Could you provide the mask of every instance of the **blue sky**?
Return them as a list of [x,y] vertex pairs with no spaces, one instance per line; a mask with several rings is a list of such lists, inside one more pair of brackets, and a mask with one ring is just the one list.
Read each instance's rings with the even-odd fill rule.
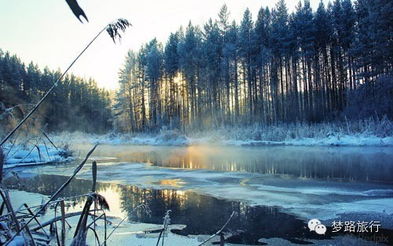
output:
[[[0,0],[0,25],[1,29],[0,48],[18,55],[26,63],[33,61],[42,68],[46,66],[52,69],[59,69],[64,70],[97,32],[110,22],[118,18],[127,18],[134,26],[128,30],[124,36],[121,43],[114,45],[108,35],[102,35],[74,66],[71,72],[86,78],[91,77],[95,79],[100,86],[110,89],[117,88],[117,74],[124,61],[124,57],[129,49],[137,50],[141,45],[155,37],[164,44],[170,32],[175,32],[181,25],[186,26],[190,20],[195,24],[204,24],[210,17],[215,18],[222,5],[226,3],[233,19],[239,22],[243,13],[247,6],[251,11],[255,20],[258,11],[261,6],[273,7],[276,1],[266,0],[170,0],[163,1],[153,0],[134,1],[130,0],[113,0],[109,1],[85,0],[78,1],[87,14],[90,22],[82,25],[74,16],[64,0]],[[292,1],[286,0],[289,11],[293,10],[298,1]],[[313,9],[317,8],[320,0],[311,0]]]

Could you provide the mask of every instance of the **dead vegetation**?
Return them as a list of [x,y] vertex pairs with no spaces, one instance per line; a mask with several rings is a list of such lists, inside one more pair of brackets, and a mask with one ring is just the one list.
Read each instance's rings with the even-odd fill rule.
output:
[[[51,197],[47,202],[35,209],[26,204],[21,208],[14,210],[8,190],[3,187],[0,183],[0,193],[2,200],[0,208],[0,245],[47,245],[55,239],[58,245],[65,245],[65,231],[67,220],[71,215],[65,215],[64,203],[71,198],[58,198],[63,190],[83,167],[92,153],[96,150],[97,144],[88,153],[83,161],[78,165],[73,174]],[[105,199],[95,191],[97,176],[97,170],[95,161],[92,166],[93,184],[91,193],[83,195],[87,197],[83,211],[71,216],[80,216],[71,245],[86,245],[86,237],[88,230],[92,230],[99,245],[100,239],[95,229],[96,221],[100,218],[104,218],[104,238],[102,241],[105,246],[106,239],[106,219],[105,210],[109,208],[108,204]],[[80,57],[103,32],[106,30],[112,39],[121,38],[120,32],[124,32],[130,24],[126,19],[120,19],[115,22],[107,25],[94,37],[56,81],[52,85],[49,89],[27,114],[23,114],[23,119],[0,141],[0,181],[3,176],[3,169],[5,161],[3,150],[4,144],[11,139],[14,135],[34,113],[57,86],[69,70]],[[48,222],[39,222],[40,215],[45,212],[48,206],[54,206],[55,210],[55,218]],[[44,132],[42,132],[43,136],[57,149],[57,148]],[[92,212],[94,221],[88,225],[87,222]],[[57,218],[57,207],[61,210],[61,216]],[[50,231],[48,234],[44,229],[45,226],[50,226]],[[38,151],[39,157],[41,158],[40,148],[36,145],[34,145]],[[60,232],[56,222],[61,221]],[[13,107],[12,110],[5,111],[12,116]],[[15,142],[11,143],[11,149],[15,146]],[[33,221],[37,224],[34,228],[32,227]],[[3,119],[3,114],[0,115]],[[29,154],[34,150],[32,149]],[[93,209],[90,208],[94,205]]]
[[[48,201],[44,202],[40,205],[35,206],[25,203],[20,207],[16,209],[13,206],[9,191],[2,183],[3,174],[3,170],[6,158],[3,152],[3,148],[7,149],[7,156],[15,146],[17,146],[15,134],[34,113],[51,93],[73,65],[86,50],[98,37],[102,33],[106,31],[114,42],[121,37],[121,32],[131,25],[126,19],[118,19],[116,22],[109,24],[99,32],[74,60],[61,76],[56,80],[50,88],[44,95],[27,114],[22,113],[23,118],[8,133],[0,142],[0,194],[1,198],[0,209],[0,245],[8,245],[12,246],[25,245],[31,246],[48,245],[57,245],[62,246],[66,245],[67,235],[66,230],[72,230],[71,224],[68,220],[74,217],[79,217],[70,245],[73,246],[85,246],[88,242],[87,236],[89,232],[93,233],[94,243],[99,246],[106,246],[108,240],[114,232],[128,217],[123,218],[118,225],[114,226],[112,231],[108,234],[107,231],[107,225],[113,224],[108,219],[106,212],[110,208],[106,198],[96,192],[97,174],[97,164],[94,160],[92,163],[92,187],[89,193],[71,197],[61,197],[62,192],[71,182],[85,165],[91,155],[97,147],[97,144],[89,151],[84,159],[75,169],[72,175],[51,195]],[[170,220],[169,211],[167,211],[164,217],[162,228],[159,229],[157,244],[164,245],[164,240],[170,230]],[[76,212],[66,213],[66,204],[72,202],[77,198],[86,198],[82,211]],[[232,212],[232,215],[220,230],[199,245],[203,245],[217,236],[220,236],[220,245],[224,245],[224,238],[222,232],[234,215]],[[43,130],[39,128],[42,135],[40,139],[44,144],[47,154],[49,155],[47,144],[49,144],[59,151],[59,149]],[[14,109],[20,108],[16,106],[6,110],[5,114],[0,114],[0,118],[8,117],[14,117],[12,113]],[[41,159],[41,150],[38,146],[38,142],[29,150],[27,155],[30,155],[34,150],[38,151],[39,158]],[[52,219],[42,219],[48,209],[54,209]],[[133,211],[140,209],[148,212],[149,210],[146,204],[141,204],[133,209]],[[98,231],[98,225],[102,222],[103,231]],[[5,146],[5,142],[10,142],[10,146]],[[11,172],[18,179],[17,173]],[[63,155],[69,155],[66,151]]]
[[[83,211],[65,214],[65,203],[76,198],[74,197],[65,197],[59,198],[62,192],[70,183],[84,166],[91,154],[93,153],[97,146],[96,144],[88,153],[85,158],[76,168],[73,174],[69,178],[50,198],[46,203],[31,208],[28,204],[23,204],[23,206],[15,210],[12,205],[8,190],[1,186],[0,193],[2,200],[0,208],[0,244],[5,245],[48,245],[53,242],[58,245],[65,245],[66,235],[66,227],[71,227],[67,219],[75,216],[79,216],[79,221],[75,229],[74,236],[71,245],[79,246],[86,245],[86,237],[88,231],[93,231],[98,245],[106,245],[107,235],[107,229],[106,225],[110,223],[107,219],[105,211],[110,209],[108,203],[104,197],[96,192],[97,172],[97,166],[96,162],[92,162],[92,171],[93,185],[90,193],[81,195],[80,197],[86,197],[86,200]],[[41,221],[40,217],[49,207],[53,207],[55,212],[53,218],[48,221]],[[103,220],[104,230],[104,235],[99,235],[95,228],[99,220]],[[1,151],[0,153],[1,168],[3,163],[3,156]],[[57,210],[60,210],[60,216],[57,216]],[[45,229],[49,226],[49,232]],[[92,222],[88,223],[91,217]],[[0,173],[1,178],[3,173]]]
[[[62,246],[66,245],[79,246],[84,246],[88,244],[93,244],[101,246],[106,246],[109,239],[113,234],[128,217],[124,217],[117,225],[113,225],[106,213],[109,209],[109,205],[106,198],[96,192],[97,180],[97,164],[94,160],[91,165],[92,179],[91,191],[88,193],[70,197],[62,197],[61,194],[82,169],[98,145],[95,145],[81,162],[74,170],[73,174],[50,196],[49,200],[39,205],[33,206],[30,204],[24,203],[21,207],[17,208],[13,207],[9,191],[0,183],[0,191],[1,200],[0,211],[0,245],[57,245]],[[163,219],[163,225],[153,231],[146,230],[145,233],[157,238],[157,245],[163,246],[164,242],[169,246],[171,242],[167,240],[168,234],[172,229],[181,229],[184,227],[179,228],[175,225],[171,226],[170,210],[168,210]],[[224,245],[226,236],[223,232],[231,220],[236,214],[233,212],[224,225],[215,233],[209,237],[205,237],[199,245],[210,245],[217,243]],[[82,211],[72,212],[66,213],[66,208],[76,200],[81,198],[85,200]],[[141,211],[149,213],[149,207],[143,203],[135,207],[133,211]],[[49,218],[45,215],[48,209],[53,210]],[[78,218],[78,222],[74,221],[68,221],[72,218]],[[2,153],[0,150],[0,161],[2,161]],[[68,232],[73,232],[72,239]],[[112,228],[111,232],[107,228]],[[89,237],[87,233],[91,233]]]

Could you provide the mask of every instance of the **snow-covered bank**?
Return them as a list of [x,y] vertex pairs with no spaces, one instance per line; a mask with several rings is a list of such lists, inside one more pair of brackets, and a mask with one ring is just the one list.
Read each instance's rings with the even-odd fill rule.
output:
[[[159,234],[157,231],[162,228],[162,224],[132,222],[128,218],[118,228],[117,226],[124,217],[129,216],[127,209],[122,202],[122,189],[119,185],[105,184],[105,188],[100,189],[99,193],[108,199],[107,200],[111,209],[107,211],[107,216],[112,223],[107,224],[108,233],[117,228],[109,239],[108,245],[156,245]],[[189,214],[188,224],[170,224],[168,233],[165,239],[165,245],[171,245],[175,246],[186,245],[198,245],[209,236],[201,233],[184,235],[174,234],[188,227],[193,228],[198,224],[203,227],[210,226],[203,224],[207,215],[202,214],[207,210],[197,210],[203,213],[193,216]],[[294,244],[287,240],[292,238],[288,236],[286,237],[279,233],[274,233],[277,229],[283,229],[273,220],[281,218],[281,214],[276,212],[275,216],[271,217],[271,225],[267,228],[261,223],[252,222],[253,228],[245,227],[241,223],[232,225],[232,228],[238,228],[241,233],[242,228],[246,228],[251,232],[256,232],[257,234],[250,237],[264,236],[258,241],[272,245],[292,245]],[[300,239],[312,242],[316,245],[326,245],[327,242],[333,245],[376,245],[362,240],[348,233],[346,236],[346,243],[341,243],[343,239],[342,236],[335,236],[332,238],[323,238],[323,240],[313,237],[309,238],[304,236]],[[11,190],[11,199],[12,203],[16,209],[21,207],[23,203],[27,203],[32,206],[41,204],[42,199],[46,200],[48,197],[40,194],[15,190]],[[386,222],[391,221],[389,214],[383,213],[370,212],[363,215],[356,213],[351,215],[356,222],[360,215],[370,221],[377,219],[383,222],[383,229],[391,228]],[[245,206],[250,209],[241,208],[245,211],[243,215],[238,213],[241,217],[248,221],[252,221],[256,218],[250,215],[258,216],[258,212],[265,211],[263,207],[258,208]],[[187,211],[196,206],[190,206],[193,202],[189,199],[191,194],[188,192],[178,191],[176,198],[187,202],[183,203],[183,208]],[[85,200],[78,200],[77,204],[70,202],[66,204],[66,213],[72,213],[80,210]],[[42,223],[51,219],[55,216],[53,207],[49,207],[46,213],[42,215],[38,218]],[[287,219],[287,228],[295,230],[300,229],[299,224],[290,224],[295,219],[290,215],[285,215]],[[67,245],[71,243],[75,227],[70,228],[66,228]],[[101,237],[105,231],[100,220],[94,228]],[[171,213],[171,217],[174,221],[182,215],[181,210],[176,210]],[[68,223],[72,225],[76,225],[80,216],[67,218]],[[87,236],[89,244],[94,242],[93,233],[89,232]],[[222,210],[229,205],[219,201]],[[237,243],[233,244],[229,243],[225,243],[225,245],[249,245]],[[332,224],[327,220],[321,220],[327,225]],[[149,215],[155,216],[151,210]],[[215,200],[208,199],[211,203]],[[205,245],[215,245],[209,243]],[[138,216],[132,218],[138,219]],[[220,217],[214,217],[213,220]]]
[[377,121],[372,119],[356,121],[352,122],[348,121],[343,122],[311,124],[299,123],[272,125],[256,125],[244,127],[222,127],[214,130],[199,132],[192,132],[188,134],[191,143],[206,142],[217,142],[225,145],[246,146],[271,145],[311,146],[393,146],[393,123],[385,118]]
[[[111,209],[107,211],[107,215],[111,223],[108,223],[107,227],[108,233],[113,231],[113,233],[108,240],[108,245],[155,245],[159,234],[151,231],[161,229],[162,225],[142,223],[133,223],[127,220],[121,223],[120,223],[125,214],[123,213],[120,214],[112,211],[120,211],[121,209],[116,200],[108,199],[107,200]],[[11,190],[10,194],[12,206],[17,209],[22,207],[25,202],[31,206],[40,205],[42,200],[47,200],[49,197],[39,194],[15,190]],[[183,236],[169,232],[165,237],[165,241],[172,245],[180,246],[181,245],[199,245],[201,240],[196,236]],[[75,216],[67,219],[67,220],[73,227],[66,227],[66,245],[70,245],[72,241],[74,232],[80,216]],[[55,215],[53,208],[49,208],[46,213],[38,218],[41,223],[51,220]],[[84,200],[75,205],[71,206],[66,206],[66,213],[79,212],[83,206]],[[100,222],[95,227],[95,228],[99,236],[104,235],[104,229]],[[89,232],[87,236],[87,240],[89,244],[94,244],[94,233]],[[183,228],[183,225],[171,224],[173,225],[169,225],[169,230]],[[23,241],[22,244],[15,244],[18,245],[23,245]],[[30,223],[35,225],[35,222]]]
[[252,140],[227,140],[223,141],[224,145],[247,146],[253,146],[276,145],[304,146],[393,146],[393,137],[384,137],[370,136],[352,135],[354,136],[347,135],[339,136],[331,136],[323,138],[307,138],[291,139],[287,139],[283,141],[274,141]]
[[144,134],[140,133],[130,134],[113,133],[102,135],[98,135],[75,132],[73,133],[65,132],[51,137],[57,141],[66,141],[72,143],[99,143],[115,145],[120,144],[147,145],[157,145],[180,146],[210,144],[217,145],[248,146],[279,145],[302,146],[393,146],[393,124],[387,120],[383,120],[378,122],[372,121],[361,121],[353,123],[333,124],[327,123],[310,125],[306,124],[285,124],[273,126],[266,126],[258,125],[246,127],[224,127],[213,130],[205,131],[191,131],[186,134],[183,134],[175,130],[162,130],[156,134]]
[[53,163],[67,162],[73,160],[71,153],[68,149],[62,148],[57,148],[41,144],[30,146],[22,145],[7,145],[3,148],[3,152],[5,156],[5,161],[4,168],[10,168],[23,166],[40,165],[46,164]]
[[216,136],[197,138],[198,137],[177,136],[172,138],[166,139],[159,135],[137,135],[135,136],[127,134],[110,134],[106,135],[86,135],[82,138],[75,138],[74,143],[96,143],[116,145],[119,144],[147,145],[168,146],[184,146],[209,144],[218,145],[241,146],[254,146],[277,145],[302,146],[393,146],[393,137],[384,137],[357,135],[345,135],[329,136],[322,138],[305,138],[285,139],[281,141],[247,139],[235,139],[217,138]]
[[176,131],[163,131],[158,134],[129,134],[111,133],[102,135],[82,133],[83,132],[63,132],[59,134],[54,134],[50,137],[56,142],[59,143],[66,142],[72,144],[81,144],[88,143],[86,144],[96,143],[116,145],[121,144],[146,145],[159,145],[176,146],[184,146],[192,144],[192,139],[179,133]]

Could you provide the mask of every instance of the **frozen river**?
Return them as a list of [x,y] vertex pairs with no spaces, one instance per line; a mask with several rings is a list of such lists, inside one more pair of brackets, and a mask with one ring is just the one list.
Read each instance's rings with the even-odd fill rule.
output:
[[[99,162],[98,175],[99,185],[97,190],[114,203],[112,214],[121,217],[141,202],[147,202],[152,210],[151,216],[139,215],[129,216],[135,221],[160,224],[166,210],[171,209],[172,223],[188,225],[186,229],[177,233],[184,234],[211,234],[218,230],[234,210],[239,214],[230,224],[229,229],[234,233],[228,242],[254,244],[261,242],[268,243],[272,238],[291,243],[323,242],[327,240],[339,241],[349,237],[363,238],[370,236],[367,242],[372,242],[379,235],[387,236],[391,244],[393,240],[393,149],[388,147],[301,147],[281,146],[247,147],[197,146],[177,147],[124,145],[99,145],[92,158]],[[21,176],[25,183],[24,190],[47,195],[53,193],[73,170],[77,162],[70,164],[29,168]],[[333,233],[332,224],[333,220],[342,222],[349,221],[381,222],[380,231],[376,234],[349,233],[343,230]],[[87,164],[64,195],[74,195],[88,192],[90,187],[91,172]],[[327,226],[327,234],[322,236],[310,231],[307,227],[307,222],[315,217]],[[81,158],[91,146],[77,146]]]

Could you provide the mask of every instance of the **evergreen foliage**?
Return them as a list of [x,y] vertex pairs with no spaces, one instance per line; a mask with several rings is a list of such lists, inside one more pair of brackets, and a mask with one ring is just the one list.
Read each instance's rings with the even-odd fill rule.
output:
[[[101,133],[106,132],[112,128],[110,103],[111,104],[109,92],[99,88],[94,80],[90,79],[88,80],[80,78],[74,75],[70,75],[65,77],[49,97],[32,121],[25,127],[31,130],[40,127],[47,126],[47,130],[52,131],[82,131],[94,133]],[[61,75],[60,71],[52,71],[47,68],[41,70],[32,62],[27,66],[16,56],[0,50],[0,119],[2,127],[1,130],[4,133],[26,114],[33,104],[39,100],[52,85],[55,80]]]
[[[118,130],[129,131],[143,131],[158,130],[164,126],[173,129],[208,129],[220,126],[230,126],[300,122],[313,123],[340,119],[345,111],[350,117],[353,113],[355,98],[376,94],[380,98],[389,98],[389,95],[380,96],[382,86],[389,85],[387,81],[393,77],[385,77],[393,72],[393,3],[387,0],[358,0],[354,2],[350,0],[335,0],[326,6],[321,2],[316,11],[312,11],[309,0],[299,2],[294,13],[289,13],[284,0],[280,0],[273,9],[261,8],[255,21],[247,8],[239,25],[230,20],[230,13],[226,5],[221,8],[216,20],[210,19],[202,28],[189,23],[185,30],[181,27],[176,33],[172,33],[164,46],[154,40],[145,45],[137,53],[130,52],[120,73],[120,90],[117,95],[116,109],[117,114],[116,125]],[[374,110],[374,116],[381,117],[384,113],[392,120],[392,105],[388,105],[382,110]],[[377,86],[380,76],[384,77],[384,85]],[[365,118],[371,115],[363,110]]]

